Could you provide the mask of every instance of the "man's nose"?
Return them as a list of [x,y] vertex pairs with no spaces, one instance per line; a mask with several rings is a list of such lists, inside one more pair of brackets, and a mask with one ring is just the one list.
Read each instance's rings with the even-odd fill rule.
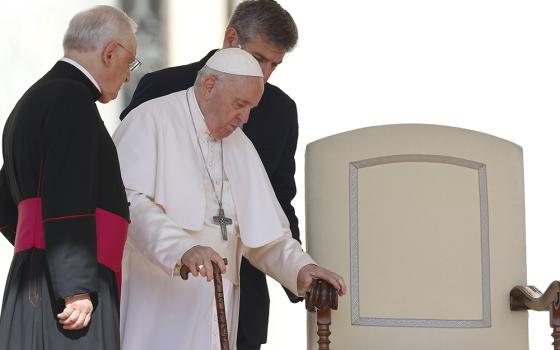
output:
[[249,119],[250,111],[250,109],[246,109],[248,110],[242,112],[241,114],[241,118],[240,118],[243,124],[247,123]]
[[130,81],[131,73],[128,69],[125,80],[125,82],[129,82]]
[[264,82],[267,82],[271,75],[274,70],[274,68],[270,62],[265,62],[260,64],[261,68],[263,72],[263,76]]

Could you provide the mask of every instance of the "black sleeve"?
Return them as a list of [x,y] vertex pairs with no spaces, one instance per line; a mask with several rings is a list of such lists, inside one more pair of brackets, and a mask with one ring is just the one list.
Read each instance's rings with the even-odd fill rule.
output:
[[54,108],[45,125],[45,150],[43,162],[43,176],[40,193],[42,198],[44,231],[46,256],[55,296],[59,298],[82,293],[92,293],[97,291],[97,253],[95,217],[98,140],[98,114],[95,104],[87,92],[79,88],[72,89],[68,88]]
[[[289,111],[289,115],[292,121],[287,142],[285,147],[279,164],[277,170],[272,177],[271,181],[274,185],[275,193],[280,204],[289,221],[292,237],[301,243],[297,217],[294,208],[291,203],[296,194],[295,169],[296,171],[295,159],[295,155],[297,147],[298,135],[298,131],[297,110],[295,102],[292,101]],[[297,296],[287,289],[283,287],[290,301],[294,303],[302,301],[304,299]]]
[[0,171],[0,230],[6,239],[13,245],[15,244],[15,236],[18,218],[18,211],[11,194],[6,176],[4,166]]
[[296,194],[295,169],[296,171],[295,156],[297,147],[298,135],[297,109],[295,103],[292,101],[289,111],[290,119],[292,120],[286,144],[276,171],[271,178],[272,183],[278,200],[289,221],[293,238],[301,243],[297,217],[294,208],[291,203]]

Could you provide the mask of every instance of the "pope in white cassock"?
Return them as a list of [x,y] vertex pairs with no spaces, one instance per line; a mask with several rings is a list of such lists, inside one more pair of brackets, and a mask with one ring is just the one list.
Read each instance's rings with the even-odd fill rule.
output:
[[[301,297],[310,286],[313,278],[321,278],[330,282],[343,295],[347,291],[343,279],[336,274],[318,266],[291,236],[289,223],[276,198],[264,168],[253,145],[239,128],[240,124],[247,122],[250,110],[257,105],[263,92],[263,75],[257,61],[242,49],[231,48],[217,51],[198,74],[194,87],[145,102],[132,111],[115,132],[114,139],[120,159],[122,175],[130,204],[131,223],[124,253],[121,310],[121,340],[123,350],[183,349],[196,350],[219,349],[219,337],[212,279],[212,260],[222,269],[225,304],[231,348],[235,350],[239,301],[239,272],[241,257],[245,256],[252,264]],[[195,278],[181,279],[177,270],[183,265],[187,267]],[[222,258],[228,258],[228,267],[224,265]]]

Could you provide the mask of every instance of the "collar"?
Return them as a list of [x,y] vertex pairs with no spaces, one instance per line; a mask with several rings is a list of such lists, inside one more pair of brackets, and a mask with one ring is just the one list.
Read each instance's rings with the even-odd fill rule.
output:
[[205,140],[214,140],[211,136],[207,126],[205,122],[205,119],[203,115],[195,95],[194,91],[194,87],[192,87],[187,90],[187,100],[189,107],[189,111],[192,113],[191,116],[193,120],[197,134],[200,137]]
[[71,59],[66,57],[63,57],[59,60],[68,63],[72,65],[78,69],[94,84],[97,89],[101,92],[101,88],[97,82],[89,72],[81,65],[77,62]]

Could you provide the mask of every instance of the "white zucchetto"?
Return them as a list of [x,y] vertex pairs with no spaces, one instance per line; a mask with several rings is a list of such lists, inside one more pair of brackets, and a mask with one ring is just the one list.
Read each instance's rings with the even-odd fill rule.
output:
[[263,77],[263,72],[255,58],[245,50],[238,48],[227,48],[218,50],[206,63],[206,66],[217,71],[224,73],[236,75],[247,76]]

